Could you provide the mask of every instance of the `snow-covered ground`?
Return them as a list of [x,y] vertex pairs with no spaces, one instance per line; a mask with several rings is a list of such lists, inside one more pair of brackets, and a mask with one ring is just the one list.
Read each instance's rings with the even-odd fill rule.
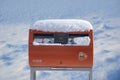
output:
[[[29,76],[30,68],[29,70],[28,57],[28,30],[30,26],[30,24],[37,20],[41,19],[60,18],[80,18],[85,19],[91,22],[93,26],[94,30],[94,39],[95,43],[94,44],[95,48],[94,63],[93,74],[94,72],[93,79],[94,80],[120,80],[120,75],[119,77],[120,71],[120,36],[119,38],[120,32],[120,14],[119,16],[120,10],[119,5],[120,1],[118,0],[99,0],[101,1],[95,0],[92,1],[88,0],[48,0],[0,0],[0,80],[30,80]],[[85,72],[73,71],[67,71],[69,72],[62,71],[56,72],[58,71],[43,71],[41,72],[37,72],[37,80],[87,80],[87,79],[86,75],[89,74]]]

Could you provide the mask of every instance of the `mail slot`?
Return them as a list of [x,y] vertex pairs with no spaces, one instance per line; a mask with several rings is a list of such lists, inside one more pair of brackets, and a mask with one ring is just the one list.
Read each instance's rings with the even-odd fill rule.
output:
[[[82,30],[74,31],[52,31],[41,29],[35,29],[33,28],[29,30],[29,62],[30,66],[37,67],[64,67],[79,68],[83,68],[83,67],[87,68],[91,68],[93,65],[93,31],[92,29],[86,30],[80,31]],[[60,24],[59,22],[58,29]],[[53,28],[54,30],[54,26],[53,24]],[[49,25],[46,26],[47,28]],[[46,23],[48,22],[47,20]],[[53,20],[52,22],[54,22]],[[45,28],[45,24],[44,26]],[[63,24],[62,26],[64,26]],[[41,28],[41,25],[40,26]]]

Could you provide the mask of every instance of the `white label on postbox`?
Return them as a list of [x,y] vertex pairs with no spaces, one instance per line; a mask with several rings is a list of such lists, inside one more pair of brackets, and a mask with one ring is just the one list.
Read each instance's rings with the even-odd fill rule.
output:
[[33,59],[32,62],[35,62],[38,63],[43,61],[40,59]]

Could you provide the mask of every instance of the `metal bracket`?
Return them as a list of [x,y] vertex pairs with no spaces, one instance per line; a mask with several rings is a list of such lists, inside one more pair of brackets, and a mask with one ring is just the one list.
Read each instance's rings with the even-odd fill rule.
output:
[[36,71],[45,70],[51,70],[55,71],[53,70],[57,71],[55,70],[60,71],[64,71],[62,70],[67,71],[89,71],[89,80],[92,80],[92,68],[59,68],[45,67],[30,67],[30,80],[36,80]]

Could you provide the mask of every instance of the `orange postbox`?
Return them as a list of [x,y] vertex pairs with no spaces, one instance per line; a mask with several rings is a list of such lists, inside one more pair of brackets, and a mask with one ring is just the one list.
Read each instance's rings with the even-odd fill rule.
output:
[[93,48],[93,42],[94,44],[93,37],[93,31],[92,26],[88,21],[80,20],[40,20],[35,23],[34,28],[29,29],[29,62],[31,71],[30,72],[30,80],[35,80],[36,75],[36,71],[39,70],[76,70],[85,71],[89,71],[89,80],[92,80],[92,76],[93,58],[93,53],[94,55]]
[[[88,31],[80,32],[49,32],[37,30],[34,30],[30,29],[29,32],[29,62],[30,66],[48,67],[92,67],[93,65],[93,32],[92,30]],[[88,45],[81,45],[77,44],[72,40],[75,38],[83,38],[85,37],[89,37],[90,41]],[[38,41],[39,44],[36,43],[36,46],[35,44],[35,40]],[[68,44],[68,40],[69,42],[71,44]]]

